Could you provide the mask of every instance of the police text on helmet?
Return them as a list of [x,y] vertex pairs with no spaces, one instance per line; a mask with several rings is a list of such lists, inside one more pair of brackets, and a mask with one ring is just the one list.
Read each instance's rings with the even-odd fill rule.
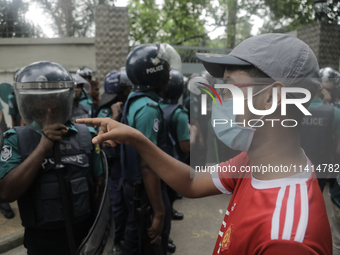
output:
[[154,73],[160,71],[164,70],[163,69],[163,65],[158,65],[160,66],[153,67],[146,69],[146,73],[149,74],[150,73]]

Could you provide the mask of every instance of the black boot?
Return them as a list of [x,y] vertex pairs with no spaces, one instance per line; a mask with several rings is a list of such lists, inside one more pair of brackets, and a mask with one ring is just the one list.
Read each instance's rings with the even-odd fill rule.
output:
[[175,253],[176,249],[176,245],[172,243],[168,242],[167,252],[168,251],[170,253]]
[[172,215],[172,219],[175,220],[183,220],[184,216],[183,214],[178,212],[177,210],[173,209]]
[[14,213],[9,204],[10,203],[2,202],[0,204],[0,211],[4,216],[5,218],[10,219],[14,217]]

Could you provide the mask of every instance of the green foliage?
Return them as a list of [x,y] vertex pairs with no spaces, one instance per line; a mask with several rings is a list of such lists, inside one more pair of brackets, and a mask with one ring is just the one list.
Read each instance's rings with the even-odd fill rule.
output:
[[84,37],[94,35],[94,14],[95,6],[99,4],[108,4],[111,0],[33,0],[40,4],[47,14],[51,16],[54,22],[52,26],[55,32],[61,37]]
[[189,2],[182,0],[164,0],[163,5],[157,5],[155,0],[145,0],[141,1],[137,0],[130,0],[128,5],[129,9],[130,29],[130,36],[131,46],[146,43],[152,43],[156,41],[166,42],[177,45],[198,45],[207,38],[204,27],[205,21],[202,17],[205,8],[209,1],[203,0],[194,0]]
[[41,27],[36,27],[32,24],[24,20],[24,15],[28,9],[28,5],[23,3],[21,0],[5,1],[7,0],[0,0],[0,37],[5,38],[10,37],[39,37],[44,36],[40,28]]

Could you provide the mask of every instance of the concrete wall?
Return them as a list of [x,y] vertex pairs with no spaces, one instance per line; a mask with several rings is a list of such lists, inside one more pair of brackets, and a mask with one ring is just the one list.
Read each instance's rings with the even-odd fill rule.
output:
[[320,23],[316,23],[300,28],[297,32],[297,37],[302,40],[310,46],[317,58],[320,68],[331,67],[336,70],[340,71],[339,59],[340,61],[340,25],[336,24]]
[[[52,61],[60,64],[71,72],[76,72],[77,69],[82,66],[87,66],[95,72],[96,71],[95,42],[95,38],[40,38],[36,39],[30,38],[0,38],[0,83],[6,82],[12,84],[13,82],[13,73],[20,68],[34,62],[43,60]],[[5,119],[8,126],[11,126],[11,120],[8,114],[8,106],[3,102],[1,102],[4,107]]]
[[44,60],[56,62],[60,64],[70,71],[75,72],[79,67],[83,65],[87,66],[93,70],[96,70],[95,55],[95,38],[40,38],[36,39],[28,38],[5,38],[0,40],[0,58],[1,62],[0,67],[0,73],[11,73],[21,67],[29,64],[33,62]]

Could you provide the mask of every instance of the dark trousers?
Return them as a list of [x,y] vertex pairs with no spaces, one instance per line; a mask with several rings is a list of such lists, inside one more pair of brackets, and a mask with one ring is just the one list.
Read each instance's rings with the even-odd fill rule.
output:
[[[27,250],[28,255],[47,255],[45,254],[54,255],[69,255],[70,253],[69,245],[67,235],[66,228],[47,230],[29,228],[25,228],[24,239],[24,245]],[[91,220],[86,220],[73,226],[73,230],[76,249],[79,247],[82,241],[86,236],[91,226],[92,222]]]
[[[124,190],[125,200],[127,204],[128,210],[128,218],[126,227],[125,231],[124,252],[125,255],[147,255],[145,254],[139,254],[139,249],[142,244],[142,240],[148,240],[144,241],[143,245],[149,245],[151,240],[146,235],[146,229],[140,229],[140,225],[136,221],[133,214],[133,204],[134,190],[133,186],[125,182],[124,185]],[[167,253],[168,240],[171,226],[171,208],[168,196],[164,186],[161,191],[166,214],[165,218],[163,231],[161,235],[164,254],[168,254]],[[147,196],[145,191],[142,191],[142,203],[148,202]]]
[[111,203],[111,207],[115,224],[115,240],[120,241],[124,239],[125,226],[126,224],[128,213],[124,197],[123,187],[122,168],[121,170],[120,158],[114,159],[109,160],[110,176],[109,181],[110,193]]

